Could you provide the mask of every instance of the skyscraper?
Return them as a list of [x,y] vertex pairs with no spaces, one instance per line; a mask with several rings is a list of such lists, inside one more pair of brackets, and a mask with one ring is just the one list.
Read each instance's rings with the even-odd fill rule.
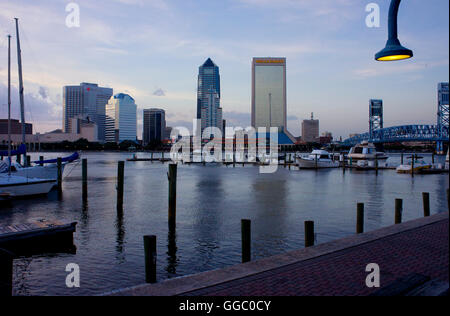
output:
[[219,68],[209,57],[204,64],[199,67],[197,107],[197,119],[201,119],[202,132],[206,127],[216,127],[222,130],[222,109],[220,106],[221,91],[220,90],[220,77]]
[[166,124],[165,111],[161,109],[145,109],[143,113],[143,138],[144,146],[152,142],[162,142],[165,136]]
[[137,129],[136,115],[137,107],[134,99],[127,94],[119,93],[110,99],[106,107],[106,119],[105,138],[106,142],[114,142],[119,143],[127,140],[136,141]]
[[315,120],[314,117],[313,113],[311,113],[311,119],[309,120],[304,120],[302,123],[302,141],[305,142],[318,142],[319,140],[319,120]]
[[113,94],[113,89],[100,87],[96,84],[88,83],[82,83],[78,86],[67,86],[63,87],[63,130],[66,134],[71,131],[71,118],[80,116],[87,121],[93,122],[97,125],[98,131],[98,141],[105,142],[105,136],[106,105]]
[[286,58],[254,58],[252,65],[252,126],[256,128],[265,126],[268,130],[271,127],[277,127],[281,130],[285,130],[287,123],[287,117],[286,113],[287,109],[286,78]]
[[269,132],[271,127],[276,127],[279,131],[278,140],[280,144],[287,145],[291,145],[295,142],[295,138],[287,131],[287,99],[286,76],[286,58],[274,58],[268,57],[266,58],[253,58],[252,67],[252,126],[256,129],[263,127]]

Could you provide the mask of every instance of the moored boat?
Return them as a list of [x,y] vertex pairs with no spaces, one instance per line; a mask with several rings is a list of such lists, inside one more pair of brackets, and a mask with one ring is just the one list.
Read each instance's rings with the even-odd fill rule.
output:
[[297,157],[298,166],[302,169],[308,169],[329,168],[339,168],[339,161],[335,161],[332,154],[324,150],[315,150],[307,156],[303,156]]
[[353,161],[366,160],[387,160],[389,157],[383,152],[378,152],[374,144],[366,141],[363,142],[351,148],[348,155],[348,158]]

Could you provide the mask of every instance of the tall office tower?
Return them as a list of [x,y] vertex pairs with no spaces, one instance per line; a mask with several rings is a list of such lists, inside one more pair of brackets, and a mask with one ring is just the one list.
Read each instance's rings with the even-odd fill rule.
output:
[[313,113],[311,113],[311,119],[309,120],[304,120],[302,123],[302,141],[305,142],[318,142],[319,140],[319,120],[315,120],[314,117]]
[[271,127],[278,127],[281,131],[286,129],[287,123],[287,115],[286,72],[286,58],[254,58],[252,65],[252,126],[256,128],[261,127],[265,127],[269,129]]
[[136,141],[137,129],[137,106],[134,99],[127,94],[119,93],[110,99],[106,107],[106,119],[105,138],[106,142],[113,142],[120,143],[127,140]]
[[222,131],[223,126],[222,117],[222,109],[220,106],[220,99],[218,95],[212,88],[207,95],[207,102],[206,106],[202,106],[201,113],[201,124],[202,136],[204,130],[209,127],[217,127]]
[[220,97],[221,99],[220,78],[219,68],[209,57],[204,64],[199,67],[197,101],[197,119],[202,119],[202,131],[207,127],[216,127],[221,128],[221,123],[219,124],[218,118],[221,118]]
[[143,116],[143,141],[145,145],[149,144],[149,143],[154,141],[158,142],[162,142],[164,139],[166,126],[165,111],[161,109],[145,109]]
[[[438,133],[440,138],[449,138],[449,82],[445,83],[438,83],[438,106],[437,121],[437,125]],[[436,150],[438,154],[444,154],[444,142],[441,141],[437,142],[437,146]]]
[[384,124],[383,121],[383,100],[381,100],[371,99],[369,103],[369,136],[371,140],[373,137],[373,132],[380,129],[383,129]]
[[100,142],[105,142],[105,136],[106,105],[113,94],[113,89],[100,87],[96,84],[86,83],[82,83],[78,86],[67,86],[63,87],[63,130],[66,134],[71,131],[71,118],[76,117],[82,117],[87,121],[95,123],[98,129],[98,138]]

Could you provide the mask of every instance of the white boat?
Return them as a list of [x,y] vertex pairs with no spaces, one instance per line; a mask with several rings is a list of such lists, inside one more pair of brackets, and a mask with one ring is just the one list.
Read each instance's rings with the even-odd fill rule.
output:
[[367,160],[387,160],[388,156],[383,152],[377,152],[375,145],[366,141],[362,142],[362,143],[355,146],[350,149],[348,156],[348,158],[352,160],[352,161]]
[[297,161],[300,169],[304,169],[329,168],[339,168],[339,161],[335,161],[332,154],[324,150],[315,150],[307,156],[297,157]]
[[46,179],[27,178],[14,175],[2,174],[0,176],[0,198],[15,198],[35,196],[48,194],[55,184],[56,184],[56,180]]
[[[21,177],[34,178],[57,180],[58,174],[58,169],[57,164],[51,164],[40,166],[42,165],[37,165],[29,167],[24,167],[17,163],[12,163],[11,168],[11,174],[17,176]],[[63,173],[66,163],[62,163],[61,168]]]

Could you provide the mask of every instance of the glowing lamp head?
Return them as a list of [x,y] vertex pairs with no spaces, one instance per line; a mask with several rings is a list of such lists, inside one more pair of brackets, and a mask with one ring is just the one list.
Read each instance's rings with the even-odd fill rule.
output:
[[375,59],[378,61],[396,61],[401,60],[408,59],[413,57],[413,52],[410,50],[400,45],[400,43],[390,44],[388,41],[388,43],[384,49],[379,52],[375,55]]

